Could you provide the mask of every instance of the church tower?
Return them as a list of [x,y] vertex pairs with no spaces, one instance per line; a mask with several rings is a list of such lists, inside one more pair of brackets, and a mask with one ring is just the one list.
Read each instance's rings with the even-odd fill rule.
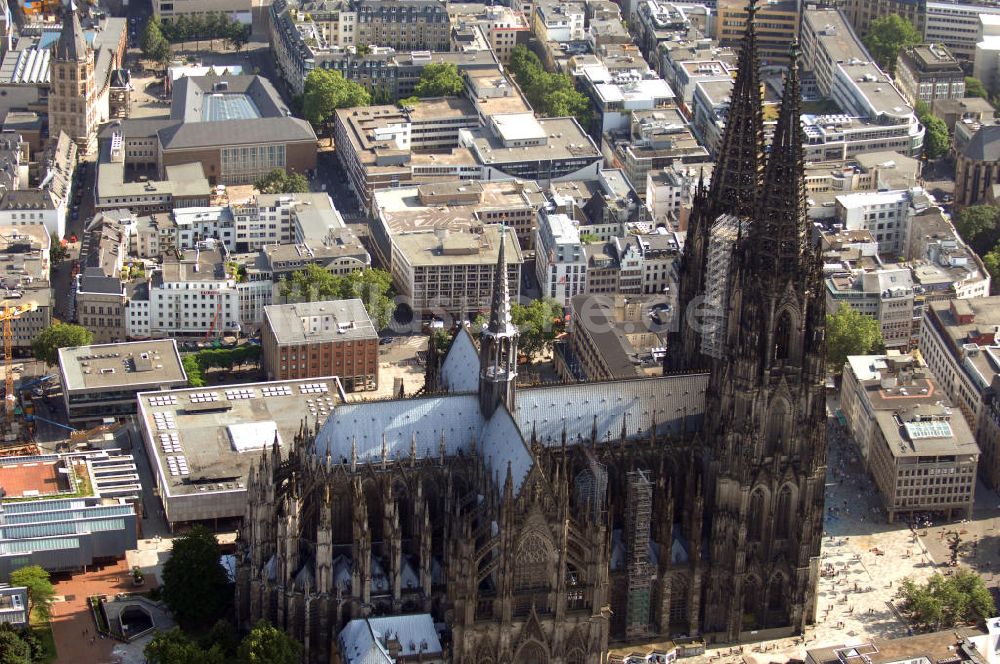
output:
[[825,365],[825,307],[820,256],[806,214],[797,45],[793,45],[778,121],[760,192],[750,207],[736,207],[741,222],[728,267],[727,319],[721,356],[712,359],[705,411],[714,415],[706,423],[705,467],[713,485],[708,494],[711,504],[710,554],[713,564],[705,616],[705,631],[718,631],[735,638],[745,631],[790,626],[800,633],[813,619],[823,514],[826,453],[826,420],[823,384]]
[[495,269],[489,322],[482,331],[480,342],[480,374],[479,389],[480,409],[485,419],[491,417],[501,403],[506,404],[509,410],[514,410],[517,369],[517,355],[518,331],[511,318],[510,293],[505,255],[506,226],[501,226],[499,232],[499,247],[497,264]]
[[756,197],[760,189],[764,160],[764,140],[761,84],[758,71],[758,59],[754,18],[758,9],[756,0],[750,0],[747,9],[747,18],[744,39],[737,63],[737,75],[731,95],[731,104],[710,185],[707,189],[701,180],[696,192],[686,236],[685,249],[681,259],[676,329],[671,338],[665,368],[672,370],[707,369],[707,358],[703,357],[702,339],[705,326],[712,324],[704,315],[714,313],[709,308],[723,309],[726,302],[705,302],[706,276],[713,230],[722,216],[748,217],[753,213]]
[[48,101],[49,137],[55,139],[62,130],[77,144],[81,155],[91,154],[96,147],[96,135],[99,121],[98,112],[98,92],[95,84],[94,61],[94,52],[87,44],[75,2],[71,2],[63,18],[62,30],[53,50],[50,67],[51,83]]

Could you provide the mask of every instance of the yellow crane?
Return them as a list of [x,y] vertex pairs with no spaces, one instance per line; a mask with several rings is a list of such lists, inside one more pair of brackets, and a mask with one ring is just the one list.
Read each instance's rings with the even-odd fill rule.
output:
[[10,430],[13,419],[16,402],[16,397],[14,391],[13,360],[12,349],[13,343],[12,320],[26,313],[32,312],[38,309],[37,303],[31,302],[26,304],[10,305],[3,305],[0,317],[3,322],[4,357],[5,379],[5,404],[7,429]]

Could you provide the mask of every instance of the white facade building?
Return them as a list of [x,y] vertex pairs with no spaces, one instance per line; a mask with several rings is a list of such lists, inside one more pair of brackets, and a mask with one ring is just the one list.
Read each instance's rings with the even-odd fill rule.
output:
[[895,257],[905,254],[908,245],[909,221],[919,206],[924,205],[919,201],[923,193],[921,189],[916,188],[909,190],[901,190],[881,192],[859,192],[836,196],[836,216],[846,230],[869,230],[878,242],[879,253]]
[[652,72],[641,73],[636,70],[611,72],[603,66],[587,66],[584,70],[584,83],[601,115],[601,133],[618,132],[629,132],[631,124],[632,111],[651,110],[664,107],[673,101],[675,97],[668,84]]
[[564,214],[555,214],[543,209],[539,211],[535,245],[536,249],[536,276],[543,296],[555,299],[565,307],[569,307],[571,298],[586,291],[586,273],[587,261],[580,238],[579,229],[570,217]]

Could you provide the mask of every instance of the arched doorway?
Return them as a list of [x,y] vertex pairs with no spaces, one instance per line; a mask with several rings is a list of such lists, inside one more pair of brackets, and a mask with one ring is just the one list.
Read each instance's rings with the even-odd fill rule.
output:
[[514,658],[514,662],[521,664],[548,664],[549,658],[543,645],[538,642],[530,641],[522,645]]

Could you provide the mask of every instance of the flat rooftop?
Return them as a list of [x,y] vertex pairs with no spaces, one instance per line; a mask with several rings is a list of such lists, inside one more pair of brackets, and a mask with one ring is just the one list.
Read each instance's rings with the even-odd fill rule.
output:
[[59,350],[59,362],[63,387],[67,390],[106,390],[115,388],[128,389],[144,388],[154,385],[186,382],[187,378],[175,341],[171,339],[164,339],[63,348]]
[[0,463],[0,499],[12,499],[53,495],[71,491],[68,472],[62,459],[46,458],[19,459],[10,463]]
[[[393,243],[412,267],[452,265],[468,265],[493,266],[497,264],[499,247],[499,225],[485,226],[481,234],[467,231],[451,231],[446,238],[442,239],[432,231],[402,234],[393,238]],[[513,227],[507,227],[505,259],[509,265],[521,265],[523,259]]]
[[973,434],[961,412],[957,409],[936,405],[913,405],[893,411],[876,411],[875,420],[885,439],[893,456],[898,458],[979,454],[979,450]]
[[[549,161],[559,159],[601,159],[601,153],[595,146],[592,140],[580,127],[574,118],[538,118],[537,123],[546,138],[544,144],[510,147],[506,147],[501,138],[485,128],[462,130],[468,145],[482,163],[489,165],[530,161]],[[507,140],[517,140],[527,135],[534,136],[539,132],[534,128],[519,131],[506,122],[504,128],[509,128],[515,137],[507,136]],[[509,117],[524,117],[520,114]]]
[[297,344],[378,339],[378,335],[362,301],[358,299],[345,299],[347,300],[323,301],[264,306],[264,315],[265,323],[271,328],[279,344]]
[[336,403],[343,401],[343,391],[336,376],[335,377],[229,385],[142,393],[138,394],[139,420],[155,472],[159,476],[160,486],[171,496],[192,495],[222,491],[245,491],[245,482],[251,465],[259,461],[262,447],[270,448],[276,436],[282,448],[290,447],[304,420],[312,424],[323,424]]
[[814,33],[822,46],[829,54],[833,62],[847,62],[853,59],[868,61],[867,53],[841,13],[837,9],[819,8],[808,8],[803,13],[803,19],[810,31]]

